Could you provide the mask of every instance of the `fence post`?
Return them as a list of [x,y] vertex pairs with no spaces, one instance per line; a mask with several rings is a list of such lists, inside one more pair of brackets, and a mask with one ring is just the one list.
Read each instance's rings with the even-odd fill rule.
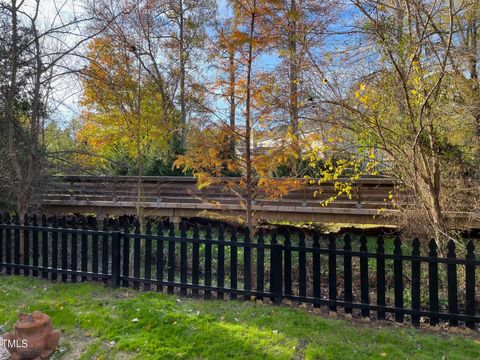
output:
[[121,235],[119,230],[119,226],[118,219],[115,219],[114,224],[112,235],[112,273],[111,271],[112,279],[112,287],[115,288],[119,287],[120,283],[120,239]]

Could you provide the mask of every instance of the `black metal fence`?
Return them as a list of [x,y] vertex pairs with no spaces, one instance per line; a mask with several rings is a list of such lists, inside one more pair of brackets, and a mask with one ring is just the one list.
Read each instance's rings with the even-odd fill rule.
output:
[[448,242],[447,257],[437,257],[437,246],[433,240],[428,245],[428,256],[421,256],[422,244],[417,238],[410,244],[401,244],[400,239],[368,238],[363,235],[357,239],[347,234],[341,238],[330,235],[326,237],[316,232],[307,237],[303,231],[293,234],[260,229],[253,240],[247,230],[226,229],[221,225],[215,227],[184,223],[176,230],[173,224],[147,222],[143,233],[138,222],[132,225],[126,220],[120,228],[119,220],[105,220],[100,230],[93,221],[90,225],[86,219],[67,218],[25,217],[24,222],[5,214],[0,218],[0,274],[34,276],[67,282],[102,281],[113,286],[132,286],[137,289],[164,291],[208,299],[217,298],[269,299],[279,305],[286,299],[319,307],[324,306],[335,312],[339,306],[346,313],[358,312],[364,317],[391,318],[398,322],[409,320],[417,327],[422,320],[436,326],[441,320],[447,320],[451,326],[457,326],[460,322],[473,329],[480,320],[478,302],[476,298],[480,261],[475,258],[473,241],[467,243],[465,256],[457,257],[454,242]]

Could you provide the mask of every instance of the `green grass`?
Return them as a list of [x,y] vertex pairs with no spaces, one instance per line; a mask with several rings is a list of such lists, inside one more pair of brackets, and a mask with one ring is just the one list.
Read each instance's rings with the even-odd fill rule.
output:
[[[158,359],[395,359],[480,359],[480,342],[471,335],[445,335],[415,329],[407,326],[397,327],[375,323],[370,324],[322,317],[301,309],[278,307],[251,302],[192,300],[155,293],[142,293],[123,289],[115,290],[92,284],[63,284],[12,276],[0,278],[0,332],[10,330],[16,319],[18,311],[28,312],[39,310],[50,315],[55,327],[63,331],[63,359],[113,359],[117,358]],[[76,345],[74,338],[88,338],[81,356],[71,357]]]

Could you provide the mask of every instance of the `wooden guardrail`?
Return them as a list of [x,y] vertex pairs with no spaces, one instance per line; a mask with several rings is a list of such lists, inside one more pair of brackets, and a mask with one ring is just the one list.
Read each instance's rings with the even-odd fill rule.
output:
[[[181,217],[202,216],[202,212],[208,211],[227,216],[238,216],[244,213],[240,200],[233,192],[225,190],[223,185],[212,185],[201,190],[197,189],[195,177],[142,177],[140,203],[137,198],[138,178],[126,176],[111,177],[101,176],[59,176],[43,190],[42,207],[44,211],[52,213],[92,213],[109,215],[134,214],[139,203],[145,214],[172,217],[178,221]],[[256,197],[254,207],[256,219],[275,220],[384,224],[390,221],[386,216],[378,216],[378,209],[387,209],[383,214],[396,211],[388,199],[389,195],[396,192],[396,180],[386,177],[364,177],[353,182],[353,189],[350,195],[344,194],[338,195],[338,191],[332,182],[320,185],[312,185],[306,180],[305,185],[295,189],[279,199],[273,199],[261,195]],[[333,197],[337,198],[327,206],[323,202]]]

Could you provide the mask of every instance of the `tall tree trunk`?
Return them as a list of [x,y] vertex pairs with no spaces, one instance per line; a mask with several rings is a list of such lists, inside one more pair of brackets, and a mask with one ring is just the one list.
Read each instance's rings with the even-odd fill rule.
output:
[[[236,93],[236,77],[235,54],[235,45],[232,39],[229,45],[229,106],[230,110],[229,117],[229,123],[231,135],[229,141],[229,156],[233,159],[235,156],[235,140],[236,112],[236,101],[235,97]],[[232,32],[236,32],[236,24],[237,20],[234,18],[234,24]]]
[[299,70],[299,62],[297,50],[297,11],[296,0],[291,0],[290,7],[290,11],[292,14],[292,19],[290,25],[288,37],[289,37],[289,80],[290,84],[289,95],[289,107],[290,127],[293,134],[296,139],[298,132],[299,121],[298,114],[298,92]]
[[185,13],[184,12],[183,0],[179,0],[179,5],[180,9],[179,17],[180,21],[179,28],[179,48],[180,70],[180,96],[181,118],[181,124],[182,128],[181,137],[181,143],[182,151],[185,147],[187,132],[187,126],[186,103],[185,85],[186,73],[186,61],[185,44],[184,33],[185,29],[184,18]]
[[253,169],[251,149],[252,139],[251,103],[251,83],[253,59],[253,45],[256,17],[256,0],[254,0],[252,7],[251,18],[249,32],[249,41],[247,59],[246,95],[245,116],[245,125],[246,131],[245,135],[246,157],[245,161],[246,163],[246,187],[245,191],[246,213],[246,225],[251,231],[253,234],[253,221],[252,206],[254,186],[253,181]]

